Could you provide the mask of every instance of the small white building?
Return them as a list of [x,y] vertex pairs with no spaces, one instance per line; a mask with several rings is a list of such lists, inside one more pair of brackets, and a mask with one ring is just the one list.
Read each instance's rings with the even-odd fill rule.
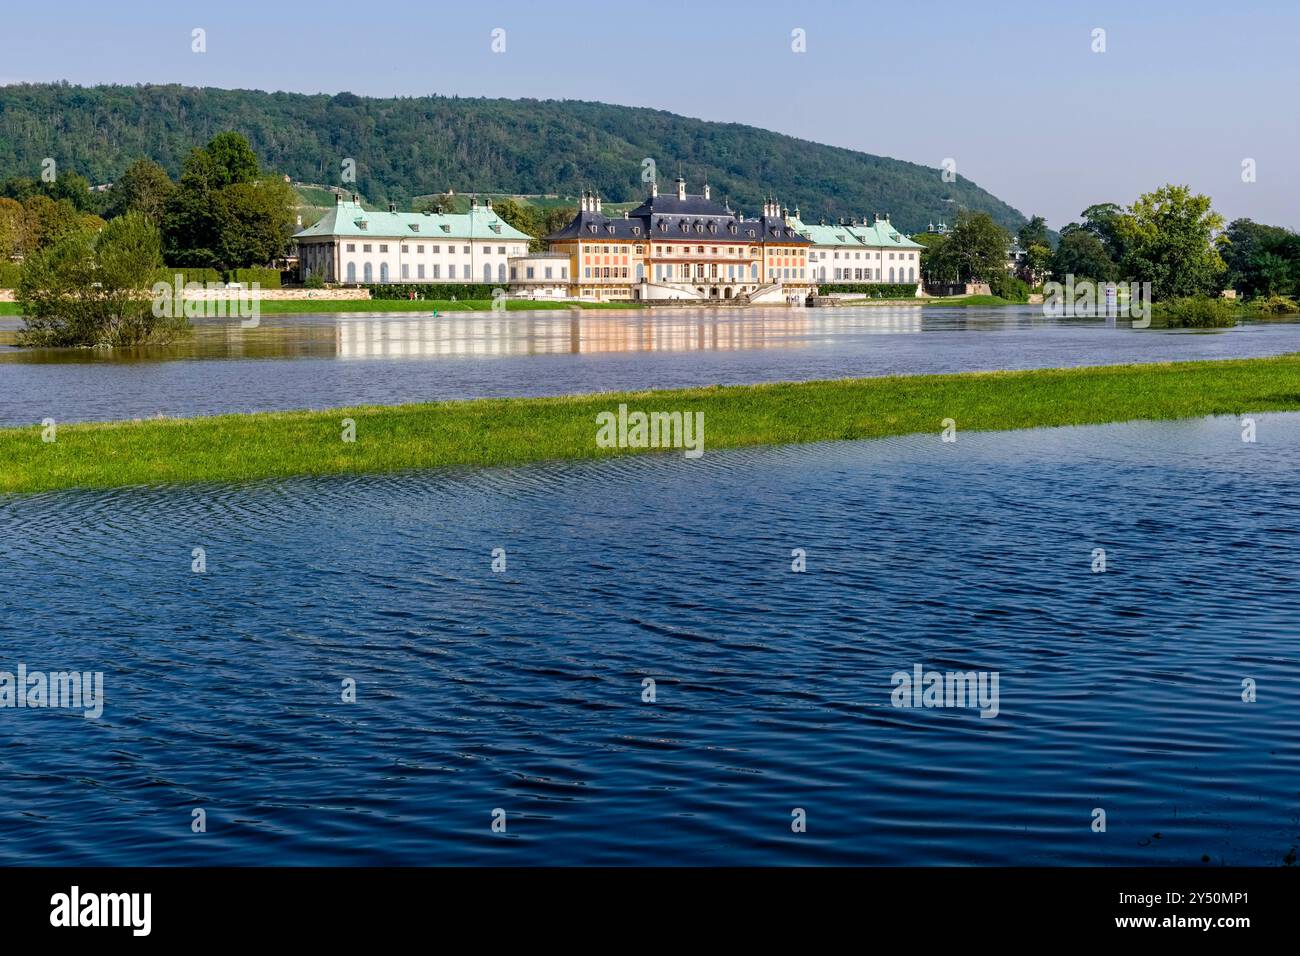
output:
[[570,270],[570,255],[566,252],[545,252],[512,257],[509,261],[509,292],[512,297],[527,299],[564,299],[569,297]]
[[339,194],[334,208],[316,223],[293,236],[297,240],[302,280],[318,275],[328,284],[420,283],[498,283],[504,286],[508,281],[509,259],[527,254],[530,237],[499,218],[492,209],[490,201],[481,205],[474,199],[467,214],[397,212],[391,203],[388,212],[363,209],[355,196],[347,199]]

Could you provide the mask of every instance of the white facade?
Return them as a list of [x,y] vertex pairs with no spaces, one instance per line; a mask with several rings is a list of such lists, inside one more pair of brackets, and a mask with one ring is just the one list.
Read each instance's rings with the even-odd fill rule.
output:
[[357,201],[340,199],[333,210],[318,223],[296,234],[303,280],[319,275],[325,282],[347,284],[405,283],[472,283],[507,284],[510,257],[526,255],[530,238],[495,216],[490,203],[480,206],[475,202],[468,214],[400,213],[391,207],[388,212],[363,209]]
[[532,299],[564,299],[569,297],[570,269],[570,255],[564,252],[551,253],[540,253],[511,257],[508,264],[509,290],[513,297]]

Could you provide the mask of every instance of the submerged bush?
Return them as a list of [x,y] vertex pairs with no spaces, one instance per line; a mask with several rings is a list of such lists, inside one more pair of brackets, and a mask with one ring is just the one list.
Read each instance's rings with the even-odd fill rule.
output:
[[1156,304],[1153,313],[1157,325],[1169,328],[1221,328],[1235,326],[1237,319],[1237,307],[1231,300],[1197,296],[1171,299]]
[[1023,303],[1029,300],[1030,288],[1028,284],[1016,276],[1004,272],[990,277],[989,286],[991,294],[1011,302]]
[[1268,314],[1288,314],[1300,312],[1300,307],[1294,299],[1279,295],[1272,295],[1264,299],[1258,299],[1252,302],[1252,308],[1259,313]]
[[113,220],[99,232],[79,231],[30,256],[24,263],[17,293],[26,325],[18,334],[18,344],[28,346],[122,346],[167,341],[188,324],[179,309],[174,316],[154,309],[151,287],[162,264],[160,231],[140,213],[132,212]]

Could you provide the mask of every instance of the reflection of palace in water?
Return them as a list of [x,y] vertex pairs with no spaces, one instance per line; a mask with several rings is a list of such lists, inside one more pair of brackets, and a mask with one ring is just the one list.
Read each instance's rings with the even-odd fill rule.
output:
[[753,350],[805,347],[823,335],[921,332],[923,326],[920,307],[892,309],[813,310],[717,312],[676,315],[660,312],[635,317],[576,311],[565,315],[377,317],[339,318],[336,327],[337,354],[340,358],[501,357],[562,353],[579,354]]

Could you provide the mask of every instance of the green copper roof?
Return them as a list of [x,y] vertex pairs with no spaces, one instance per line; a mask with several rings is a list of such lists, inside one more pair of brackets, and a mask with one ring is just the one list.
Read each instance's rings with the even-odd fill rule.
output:
[[855,225],[836,225],[806,224],[794,217],[788,217],[787,222],[798,232],[819,246],[830,246],[920,249],[921,245],[901,233],[887,220],[878,220],[872,223],[863,223]]
[[315,224],[297,233],[294,238],[335,237],[375,237],[399,239],[504,239],[528,241],[531,237],[509,225],[487,206],[479,206],[464,214],[413,213],[364,210],[359,203],[349,200],[338,203]]

